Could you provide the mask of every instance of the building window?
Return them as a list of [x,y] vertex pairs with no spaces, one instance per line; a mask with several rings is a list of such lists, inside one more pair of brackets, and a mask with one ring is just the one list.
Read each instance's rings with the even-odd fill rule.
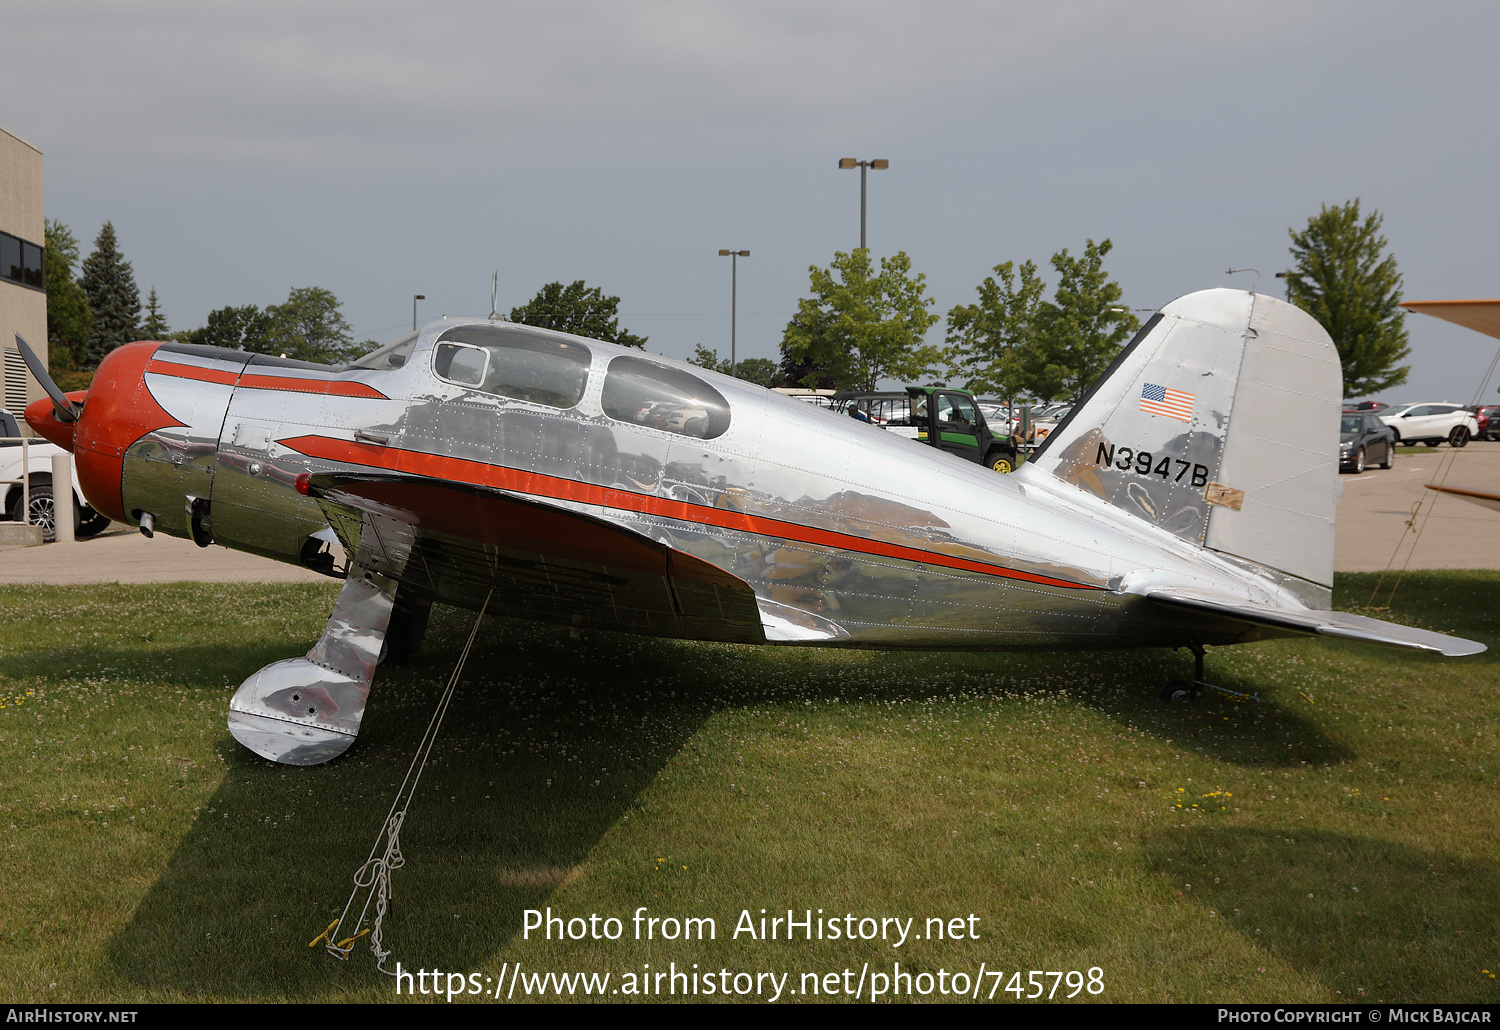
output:
[[680,435],[711,440],[725,433],[730,423],[729,407],[724,397],[706,382],[689,373],[642,358],[620,356],[609,363],[602,391],[601,402],[605,414],[615,420],[642,425]]
[[43,248],[6,233],[0,233],[0,279],[6,280],[43,290],[45,284],[43,269]]

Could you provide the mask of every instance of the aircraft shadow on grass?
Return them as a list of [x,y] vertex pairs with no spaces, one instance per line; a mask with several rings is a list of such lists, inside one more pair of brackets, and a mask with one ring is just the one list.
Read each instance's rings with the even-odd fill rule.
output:
[[[1497,982],[1481,972],[1494,969],[1496,898],[1500,896],[1500,872],[1490,863],[1377,837],[1292,829],[1279,830],[1201,825],[1168,830],[1145,840],[1148,869],[1163,885],[1243,937],[1248,946],[1285,965],[1343,999],[1399,1001],[1495,1001]],[[1240,998],[1268,1002],[1285,999],[1259,997],[1241,981]]]
[[[709,717],[730,706],[850,697],[849,679],[871,686],[858,695],[901,701],[922,700],[944,690],[933,669],[961,672],[1009,656],[873,654],[837,669],[758,688],[753,681],[759,648],[698,650],[681,644],[597,632],[574,642],[553,628],[503,620],[480,635],[406,825],[386,944],[404,967],[474,970],[519,932],[524,909],[541,907],[580,868],[609,829],[641,807],[643,794]],[[114,969],[143,988],[198,997],[316,998],[372,983],[367,941],[346,964],[305,946],[338,913],[403,776],[462,643],[464,612],[434,617],[429,646],[411,665],[384,673],[357,748],[325,767],[292,768],[265,762],[224,737],[217,745],[228,773],[109,951]],[[1069,691],[1070,699],[1180,749],[1252,765],[1344,760],[1345,751],[1294,711],[1257,705],[1259,718],[1222,724],[1215,704],[1163,706],[1140,683],[1178,670],[1182,657],[1138,651],[1091,655],[1102,672]],[[1028,657],[1042,674],[1077,671],[1077,654]],[[262,645],[228,650],[231,662],[253,668],[264,657]],[[174,653],[173,665],[188,667],[192,655]]]

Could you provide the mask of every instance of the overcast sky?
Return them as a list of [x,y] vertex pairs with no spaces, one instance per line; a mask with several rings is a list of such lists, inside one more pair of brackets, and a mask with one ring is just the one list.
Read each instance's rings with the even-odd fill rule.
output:
[[[1154,308],[1197,288],[1253,285],[1254,273],[1225,276],[1227,267],[1259,267],[1261,291],[1280,295],[1273,273],[1288,267],[1288,233],[1320,208],[1355,198],[1380,213],[1410,299],[1497,296],[1495,247],[1500,4],[1428,2],[945,2],[517,2],[75,3],[5,3],[0,44],[0,124],[43,150],[47,216],[70,225],[88,252],[102,222],[112,220],[143,294],[154,285],[173,328],[194,328],[216,306],[278,303],[297,285],[334,290],[359,337],[387,341],[410,329],[412,294],[425,293],[420,316],[487,313],[491,270],[499,270],[501,310],[525,301],[545,282],[583,279],[621,297],[622,323],[667,356],[686,357],[699,342],[728,354],[730,269],[718,248],[751,249],[739,263],[739,356],[776,357],[782,327],[807,289],[807,270],[858,244],[859,173],[836,168],[839,157],[889,158],[890,169],[870,173],[869,244],[878,256],[906,250],[941,312],[967,302],[992,266],[1112,239],[1107,265],[1133,307]],[[1424,316],[1410,316],[1413,375],[1388,398],[1471,400],[1496,341]]]

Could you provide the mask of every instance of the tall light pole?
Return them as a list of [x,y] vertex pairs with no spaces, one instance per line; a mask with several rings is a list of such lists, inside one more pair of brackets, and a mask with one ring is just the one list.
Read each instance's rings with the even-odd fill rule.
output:
[[887,169],[890,165],[888,159],[878,159],[867,161],[846,158],[839,161],[839,168],[846,169],[859,168],[861,173],[860,235],[860,249],[866,249],[866,215],[867,185],[866,180],[867,170],[871,168],[879,170]]
[[734,376],[734,371],[737,364],[736,355],[737,284],[737,257],[742,256],[750,256],[750,250],[735,250],[722,249],[718,251],[719,256],[731,256],[732,262],[732,290],[731,313],[731,367],[730,374]]
[[417,302],[426,299],[425,295],[413,295],[413,331],[417,331]]

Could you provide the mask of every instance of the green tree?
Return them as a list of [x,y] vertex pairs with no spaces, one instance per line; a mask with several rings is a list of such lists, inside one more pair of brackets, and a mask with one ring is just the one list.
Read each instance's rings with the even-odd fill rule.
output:
[[93,323],[86,343],[84,365],[92,370],[113,349],[136,338],[140,311],[140,299],[130,263],[121,256],[112,223],[106,221],[96,239],[94,251],[82,262],[82,274],[79,281],[93,316]]
[[93,322],[86,295],[73,274],[79,262],[79,243],[66,224],[48,219],[45,223],[45,287],[47,298],[48,340],[48,359],[50,368],[57,371],[78,369],[86,357],[86,349]]
[[1007,364],[1012,376],[1011,387],[1046,400],[1069,398],[1076,404],[1095,380],[1103,373],[1141,323],[1120,301],[1123,290],[1102,270],[1103,259],[1113,247],[1108,238],[1098,243],[1088,239],[1083,257],[1073,258],[1065,248],[1052,256],[1050,263],[1060,276],[1053,299],[1036,305],[1030,339],[1010,351]]
[[542,287],[531,301],[524,305],[511,309],[509,321],[556,330],[634,348],[643,348],[648,338],[632,334],[619,326],[617,311],[620,300],[618,296],[605,296],[599,287],[586,287],[583,279],[566,286],[559,282],[550,283]]
[[146,312],[146,319],[141,323],[140,334],[144,339],[156,341],[164,341],[172,338],[172,333],[161,310],[154,286],[150,290],[145,308]]
[[340,311],[341,303],[331,291],[315,287],[292,289],[286,302],[265,309],[270,323],[261,344],[265,352],[283,355],[288,358],[331,364],[343,364],[365,352],[366,347],[353,341],[350,327]]
[[1377,210],[1360,221],[1359,199],[1331,208],[1325,205],[1301,232],[1289,228],[1295,267],[1286,273],[1286,298],[1316,318],[1328,332],[1338,350],[1344,379],[1344,396],[1356,399],[1405,383],[1410,369],[1398,363],[1409,356],[1408,335],[1404,325],[1404,312],[1400,307],[1402,279],[1393,256],[1383,255],[1388,241],[1378,233],[1384,218]]
[[211,311],[204,326],[189,332],[176,334],[178,338],[189,343],[266,353],[272,351],[268,338],[272,321],[269,315],[253,304],[239,307],[229,306]]
[[719,359],[716,351],[698,344],[692,357],[686,360],[690,363],[711,370],[736,377],[763,387],[771,388],[778,372],[777,364],[769,359],[761,358],[740,359],[732,369],[730,359]]
[[810,362],[830,372],[839,389],[874,390],[880,380],[890,378],[910,383],[927,375],[941,362],[941,349],[923,344],[925,333],[940,317],[928,310],[934,301],[925,296],[925,275],[911,275],[911,261],[903,251],[880,261],[880,273],[874,273],[868,249],[858,248],[851,253],[837,252],[828,270],[815,266],[809,268],[813,297],[799,300],[798,313],[784,332],[783,351],[795,361]]
[[1014,392],[1015,371],[1012,356],[1013,349],[1032,343],[1046,286],[1039,276],[1036,264],[1029,260],[1020,266],[1018,286],[1013,262],[1006,262],[994,267],[995,276],[988,277],[977,287],[978,303],[954,306],[948,315],[946,340],[950,347],[945,353],[949,379],[962,382],[968,390],[978,393],[995,392],[1008,395]]
[[[781,358],[772,385],[776,387],[803,387],[815,389],[834,389],[837,380],[833,369],[821,363],[820,358],[827,357],[842,368],[844,356],[826,342],[825,337],[834,320],[827,312],[820,312],[813,318],[795,315],[780,346]],[[800,358],[789,351],[787,340],[792,326],[800,327],[804,341],[800,346]]]

